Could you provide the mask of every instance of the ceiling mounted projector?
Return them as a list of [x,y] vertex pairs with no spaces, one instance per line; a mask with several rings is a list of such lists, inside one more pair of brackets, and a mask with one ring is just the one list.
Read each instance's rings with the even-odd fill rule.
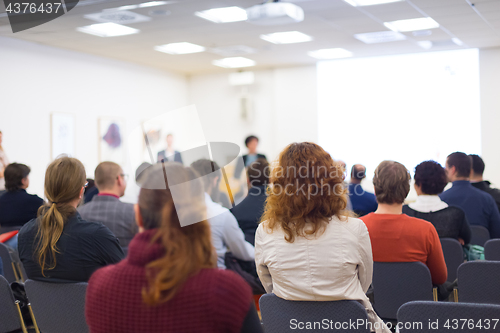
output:
[[304,12],[302,8],[292,3],[280,2],[270,2],[272,3],[259,4],[246,9],[247,15],[247,22],[249,22],[258,25],[280,25],[300,22],[304,20]]

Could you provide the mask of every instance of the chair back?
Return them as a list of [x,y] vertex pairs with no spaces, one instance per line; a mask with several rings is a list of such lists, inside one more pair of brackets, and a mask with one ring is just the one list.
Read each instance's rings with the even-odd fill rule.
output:
[[16,230],[20,230],[22,226],[12,226],[8,227],[0,227],[0,235],[4,233],[10,232]]
[[0,276],[0,333],[10,332],[22,329],[24,325],[21,315],[18,309],[8,281],[2,276]]
[[[398,311],[399,332],[404,333],[420,333],[424,332],[445,333],[466,333],[486,331],[498,331],[500,324],[496,319],[500,318],[500,305],[444,302],[435,302],[415,301],[404,304]],[[494,329],[495,323],[497,327]],[[486,329],[487,325],[490,329]]]
[[450,238],[442,238],[440,239],[444,257],[446,263],[448,274],[447,281],[452,282],[456,280],[457,276],[457,270],[460,265],[464,262],[464,255],[462,246],[456,239]]
[[[265,332],[276,333],[288,333],[298,331],[311,333],[314,332],[324,332],[326,325],[329,332],[358,332],[369,333],[369,328],[367,324],[368,317],[365,308],[357,301],[350,300],[332,301],[291,301],[282,299],[273,294],[264,294],[259,301],[261,314]],[[363,321],[363,325],[357,325],[349,327],[345,324],[344,327],[335,327],[335,324],[340,325],[344,323],[355,323]],[[307,330],[307,323],[310,323],[311,327]]]
[[395,320],[397,317],[397,312],[400,306],[410,301],[420,300],[433,301],[433,287],[430,272],[426,265],[420,262],[374,262],[373,273],[374,308],[381,318]]
[[496,261],[470,261],[459,266],[458,273],[458,298],[460,302],[495,304],[500,304],[500,262]]
[[2,243],[0,243],[0,257],[2,261],[3,267],[3,274],[6,280],[10,283],[18,281],[18,279],[16,275],[17,273],[13,264],[16,265],[12,259],[10,252],[9,247]]
[[484,248],[485,259],[491,261],[500,261],[500,239],[493,239],[489,240],[485,243]]
[[470,244],[475,245],[484,246],[484,245],[490,238],[490,234],[487,228],[477,225],[470,225],[471,233],[471,239]]
[[53,283],[41,282],[27,279],[25,283],[26,294],[31,304],[34,316],[40,330],[45,333],[88,333],[89,331],[85,317],[85,299],[87,283]]

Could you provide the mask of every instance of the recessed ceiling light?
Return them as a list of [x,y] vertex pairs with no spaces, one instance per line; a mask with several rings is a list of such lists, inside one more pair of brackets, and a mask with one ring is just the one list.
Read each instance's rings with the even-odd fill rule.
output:
[[114,23],[98,23],[100,24],[95,24],[87,26],[82,27],[78,27],[77,30],[78,31],[98,36],[103,37],[110,37],[127,35],[134,34],[138,33],[140,30],[133,28]]
[[313,40],[314,39],[310,36],[297,31],[290,31],[288,32],[281,32],[268,34],[264,35],[260,35],[260,38],[275,44],[285,44],[305,42]]
[[217,23],[225,23],[243,21],[247,20],[247,14],[245,9],[235,6],[231,7],[227,7],[212,9],[196,12],[195,11],[195,15],[204,19]]
[[170,54],[185,54],[196,53],[205,51],[205,47],[187,42],[181,42],[177,43],[172,43],[159,46],[155,46],[154,49],[158,51]]
[[353,53],[342,48],[330,48],[328,49],[322,49],[308,52],[308,55],[317,59],[334,59],[351,57]]
[[212,63],[217,66],[225,68],[238,68],[255,66],[255,61],[252,60],[247,58],[241,57],[228,57],[230,58],[225,58],[217,60],[214,60]]
[[108,11],[121,10],[119,11],[125,10],[123,11],[137,9],[138,7],[138,5],[125,5],[115,8],[105,9],[102,11]]
[[418,41],[417,44],[424,49],[428,50],[432,48],[433,46],[433,42],[431,41]]
[[385,4],[390,3],[404,1],[402,0],[343,0],[346,2],[351,5],[356,7],[359,6],[369,6],[374,5]]
[[384,25],[388,28],[394,31],[401,32],[424,30],[436,28],[440,26],[436,21],[429,17],[419,18],[403,20],[399,20],[390,22],[384,22]]
[[139,8],[150,7],[156,6],[165,5],[169,3],[168,1],[152,1],[148,2],[142,3],[138,5]]
[[452,37],[452,42],[459,46],[462,46],[464,44],[463,41],[462,41],[458,38],[454,37],[453,39]]
[[363,33],[354,35],[355,38],[367,44],[380,43],[404,40],[406,39],[406,36],[398,32],[390,31],[380,31],[382,32]]

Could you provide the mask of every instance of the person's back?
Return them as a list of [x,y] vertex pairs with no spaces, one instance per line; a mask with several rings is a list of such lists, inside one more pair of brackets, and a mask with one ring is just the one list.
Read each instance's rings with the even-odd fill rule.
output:
[[366,169],[363,165],[359,164],[354,164],[351,169],[351,178],[350,182],[348,186],[348,193],[352,209],[357,216],[362,216],[375,211],[378,205],[374,194],[365,191],[361,185],[362,180],[366,178]]
[[495,188],[491,187],[491,183],[483,179],[483,175],[485,168],[485,164],[481,157],[477,155],[473,154],[468,156],[472,159],[472,167],[470,177],[470,181],[472,186],[491,195],[495,201],[497,206],[500,212],[500,189]]

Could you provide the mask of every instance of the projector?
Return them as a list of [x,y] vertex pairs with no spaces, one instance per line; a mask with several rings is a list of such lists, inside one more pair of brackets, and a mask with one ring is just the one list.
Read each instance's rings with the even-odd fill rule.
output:
[[302,8],[292,3],[280,2],[270,2],[272,3],[259,4],[246,9],[248,22],[258,25],[280,25],[301,22],[304,18],[304,12]]

